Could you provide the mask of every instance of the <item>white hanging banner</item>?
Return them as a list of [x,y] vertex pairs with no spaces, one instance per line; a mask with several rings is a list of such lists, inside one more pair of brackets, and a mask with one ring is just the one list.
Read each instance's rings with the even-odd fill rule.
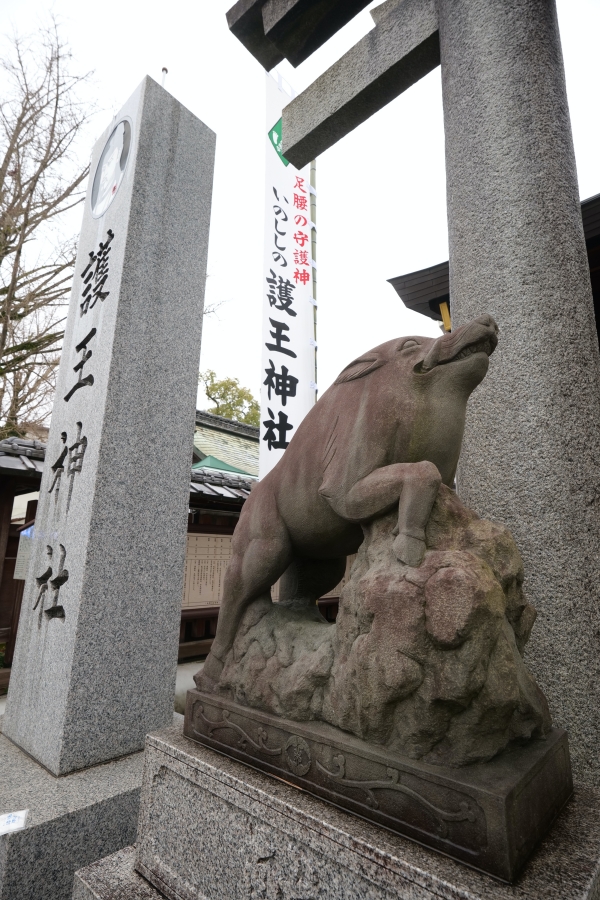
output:
[[264,275],[263,286],[262,370],[259,474],[262,479],[279,461],[300,423],[315,403],[315,361],[316,343],[313,294],[313,262],[311,254],[311,208],[310,165],[299,171],[283,157],[281,147],[281,123],[282,109],[292,98],[284,91],[282,83],[267,74],[266,193]]

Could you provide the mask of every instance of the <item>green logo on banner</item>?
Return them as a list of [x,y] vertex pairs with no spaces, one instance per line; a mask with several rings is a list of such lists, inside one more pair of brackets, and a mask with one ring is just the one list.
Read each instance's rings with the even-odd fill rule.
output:
[[289,161],[283,156],[282,149],[282,119],[280,118],[278,122],[268,131],[269,138],[279,157],[286,167],[289,165]]

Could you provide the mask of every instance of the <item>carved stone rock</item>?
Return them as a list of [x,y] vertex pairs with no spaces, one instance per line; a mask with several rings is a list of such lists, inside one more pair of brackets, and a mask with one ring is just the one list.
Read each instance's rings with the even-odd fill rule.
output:
[[215,692],[240,704],[297,721],[319,720],[409,758],[454,767],[492,759],[512,741],[540,737],[549,732],[551,721],[546,701],[524,664],[521,655],[536,615],[522,593],[523,571],[519,552],[506,528],[481,519],[464,507],[452,491],[442,485],[426,530],[427,552],[420,568],[411,568],[398,561],[393,549],[396,512],[363,525],[365,538],[341,597],[337,624],[327,624],[314,605],[306,606],[301,596],[274,605],[266,594],[254,602],[245,613]]

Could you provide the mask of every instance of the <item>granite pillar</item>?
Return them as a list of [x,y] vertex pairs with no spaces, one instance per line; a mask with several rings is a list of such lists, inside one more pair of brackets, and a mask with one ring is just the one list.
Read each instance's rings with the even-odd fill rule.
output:
[[486,380],[471,397],[457,485],[463,502],[483,516],[508,525],[524,558],[526,593],[539,614],[526,651],[526,661],[548,699],[555,722],[568,731],[575,778],[600,784],[600,613],[598,603],[600,576],[600,468],[600,366],[557,19],[554,0],[524,0],[518,3],[490,3],[486,0],[438,0],[445,126],[452,324],[459,325],[484,311],[492,314],[500,326],[500,341]]
[[[599,784],[600,766],[597,750],[600,728],[600,615],[596,598],[600,564],[600,522],[598,518],[600,435],[600,365],[587,259],[585,250],[555,0],[525,0],[521,3],[490,3],[485,0],[435,0],[436,12],[424,31],[403,29],[403,39],[413,38],[413,52],[439,40],[444,104],[452,314],[456,326],[489,311],[501,327],[500,343],[487,378],[470,400],[458,482],[461,499],[481,516],[502,521],[512,532],[524,557],[527,593],[539,616],[525,657],[549,700],[556,723],[568,730],[575,776]],[[400,17],[422,26],[426,5],[404,3],[385,7],[375,29],[285,109],[283,120],[283,153],[297,166],[321,152],[383,105],[388,87],[398,93],[406,87],[401,77],[414,58],[400,40],[390,41]]]
[[3,733],[53,774],[61,775],[142,750],[146,733],[172,720],[183,575],[191,451],[199,361],[215,141],[215,134],[148,76],[114,119],[93,150],[90,177],[36,523],[34,548],[26,582]]

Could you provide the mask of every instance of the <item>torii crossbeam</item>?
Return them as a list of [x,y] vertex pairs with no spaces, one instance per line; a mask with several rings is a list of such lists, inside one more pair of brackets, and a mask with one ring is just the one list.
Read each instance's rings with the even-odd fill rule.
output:
[[[376,27],[284,109],[282,150],[291,162],[301,167],[441,63],[445,134],[452,323],[460,324],[488,311],[501,326],[500,344],[488,377],[471,401],[458,480],[461,498],[484,517],[501,520],[511,529],[524,558],[527,591],[538,612],[527,661],[549,699],[557,723],[569,730],[575,774],[579,779],[600,785],[600,606],[597,595],[600,578],[600,365],[555,2],[548,0],[388,0],[372,12]],[[295,66],[368,4],[353,0],[242,0],[228,12],[230,27],[267,69],[286,58]]]

